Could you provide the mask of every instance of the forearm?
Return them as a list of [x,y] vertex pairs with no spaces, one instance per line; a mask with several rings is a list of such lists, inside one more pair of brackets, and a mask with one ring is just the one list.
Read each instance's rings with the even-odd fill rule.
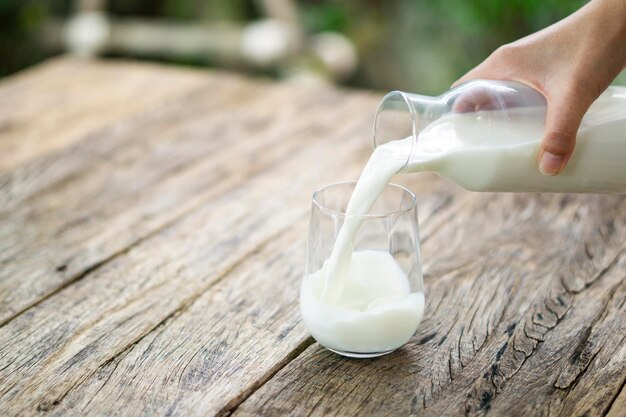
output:
[[622,65],[626,70],[626,0],[592,0],[583,8],[588,15],[595,24],[595,29],[598,33],[600,38],[605,39],[608,44],[612,47],[616,55],[622,58]]

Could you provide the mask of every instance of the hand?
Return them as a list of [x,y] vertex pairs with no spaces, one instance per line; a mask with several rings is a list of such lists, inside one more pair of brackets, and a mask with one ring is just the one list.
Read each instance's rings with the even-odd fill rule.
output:
[[584,115],[591,105],[626,66],[626,0],[592,0],[571,16],[541,31],[499,48],[482,63],[458,80],[455,85],[474,79],[512,80],[531,86],[543,94],[548,102],[545,132],[538,155],[539,170],[546,175],[556,175],[562,171],[574,150],[577,132]]

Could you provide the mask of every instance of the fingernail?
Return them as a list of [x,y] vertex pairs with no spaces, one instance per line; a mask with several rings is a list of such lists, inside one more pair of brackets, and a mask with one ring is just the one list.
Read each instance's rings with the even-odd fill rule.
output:
[[558,174],[560,170],[564,160],[563,156],[558,155],[545,151],[544,151],[540,159],[539,165],[539,169],[542,174],[552,176]]

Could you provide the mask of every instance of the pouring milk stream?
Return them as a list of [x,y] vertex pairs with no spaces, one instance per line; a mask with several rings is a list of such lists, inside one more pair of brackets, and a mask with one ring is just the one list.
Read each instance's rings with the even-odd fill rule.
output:
[[[346,219],[338,234],[331,254],[321,270],[305,277],[301,293],[301,312],[306,325],[319,342],[336,350],[354,352],[374,352],[394,349],[405,343],[415,332],[423,315],[424,299],[422,294],[409,293],[407,278],[389,253],[373,251],[353,251],[353,240],[362,222],[357,216],[366,214],[394,175],[401,172],[431,171],[471,191],[529,191],[603,193],[626,193],[626,87],[611,87],[591,106],[578,131],[576,148],[566,168],[556,177],[543,176],[537,169],[536,159],[543,132],[546,107],[544,97],[529,87],[516,83],[493,81],[473,81],[460,86],[437,98],[431,98],[396,92],[388,94],[380,105],[376,119],[374,136],[376,147],[358,181],[346,210]],[[389,290],[381,293],[381,285]]]

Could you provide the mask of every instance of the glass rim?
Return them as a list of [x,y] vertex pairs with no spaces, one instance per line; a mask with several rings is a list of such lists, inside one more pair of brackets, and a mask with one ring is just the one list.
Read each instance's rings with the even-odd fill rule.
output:
[[328,184],[314,192],[312,196],[312,202],[319,210],[326,214],[340,217],[346,219],[352,218],[371,219],[380,219],[407,213],[416,208],[416,195],[408,188],[398,184],[392,183],[388,183],[385,188],[389,187],[401,190],[410,196],[411,202],[408,207],[402,209],[379,214],[347,215],[344,211],[333,209],[322,204],[317,198],[318,194],[332,187],[334,187],[348,184],[352,184],[356,185],[357,181],[355,180],[347,180]]

